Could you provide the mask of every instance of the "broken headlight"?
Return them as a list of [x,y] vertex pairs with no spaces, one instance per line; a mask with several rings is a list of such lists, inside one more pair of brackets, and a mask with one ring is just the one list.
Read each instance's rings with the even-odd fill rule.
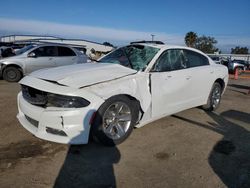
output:
[[47,107],[54,107],[71,108],[79,108],[88,106],[90,103],[90,102],[80,97],[72,96],[67,96],[55,94],[48,93],[47,98]]

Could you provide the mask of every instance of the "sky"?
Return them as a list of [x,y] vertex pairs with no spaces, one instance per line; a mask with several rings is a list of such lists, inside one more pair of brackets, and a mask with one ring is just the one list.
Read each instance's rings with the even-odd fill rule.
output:
[[72,1],[68,0],[45,0],[41,1],[25,0],[8,0],[0,2],[0,35],[23,34],[49,35],[67,38],[78,38],[102,43],[106,41],[113,43],[115,45],[124,45],[131,41],[140,40],[151,40],[151,34],[155,35],[154,39],[163,41],[168,44],[184,45],[184,38],[186,33],[190,31],[196,32],[199,36],[204,35],[214,37],[218,42],[217,47],[227,52],[233,47],[238,46],[245,46],[250,47],[250,0],[205,0],[180,0],[176,1],[170,0],[156,0],[152,1],[134,0],[119,1],[111,0],[102,1],[94,0],[89,1],[77,0]]

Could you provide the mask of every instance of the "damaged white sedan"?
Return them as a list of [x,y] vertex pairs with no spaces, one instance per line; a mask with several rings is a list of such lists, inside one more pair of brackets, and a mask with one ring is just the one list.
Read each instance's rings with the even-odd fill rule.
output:
[[114,145],[123,142],[130,134],[134,127],[140,127],[159,118],[176,113],[180,111],[198,106],[203,106],[207,110],[215,110],[218,106],[228,81],[228,72],[225,66],[216,64],[205,54],[195,49],[184,47],[163,45],[159,44],[146,44],[138,43],[122,47],[110,53],[104,57],[97,63],[90,63],[66,66],[37,71],[23,78],[20,82],[22,90],[18,95],[18,108],[19,112],[17,116],[20,123],[29,131],[36,136],[43,139],[60,143],[77,144],[87,144],[91,134],[95,139],[106,145]]

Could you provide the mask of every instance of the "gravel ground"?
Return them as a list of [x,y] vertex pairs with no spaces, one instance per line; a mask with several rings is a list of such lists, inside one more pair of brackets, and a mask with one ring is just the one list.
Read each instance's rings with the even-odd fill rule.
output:
[[127,141],[116,147],[105,147],[91,142],[87,145],[77,146],[70,146],[44,141],[33,136],[20,125],[16,118],[17,111],[16,96],[21,87],[16,83],[8,83],[0,79],[0,187],[108,187],[172,187],[245,187],[250,188],[250,95],[246,94],[250,88],[250,80],[246,79],[230,80],[229,85],[223,97],[220,108],[214,113],[208,113],[199,108],[194,108],[159,120],[134,131]]

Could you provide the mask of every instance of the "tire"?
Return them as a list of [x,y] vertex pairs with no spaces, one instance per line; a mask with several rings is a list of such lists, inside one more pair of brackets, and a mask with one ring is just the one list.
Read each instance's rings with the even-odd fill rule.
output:
[[4,69],[3,74],[3,79],[9,82],[18,82],[22,77],[22,73],[18,68],[14,67],[8,67]]
[[203,109],[207,111],[212,111],[216,110],[219,106],[221,99],[222,89],[221,85],[217,82],[216,81],[213,85],[213,86],[208,99],[207,102],[207,104],[202,106]]
[[107,146],[113,146],[121,143],[126,140],[131,133],[138,119],[139,109],[137,102],[135,102],[127,97],[125,96],[119,95],[110,98],[104,102],[98,110],[95,117],[94,122],[91,129],[91,133],[94,139],[94,140],[98,141]]

